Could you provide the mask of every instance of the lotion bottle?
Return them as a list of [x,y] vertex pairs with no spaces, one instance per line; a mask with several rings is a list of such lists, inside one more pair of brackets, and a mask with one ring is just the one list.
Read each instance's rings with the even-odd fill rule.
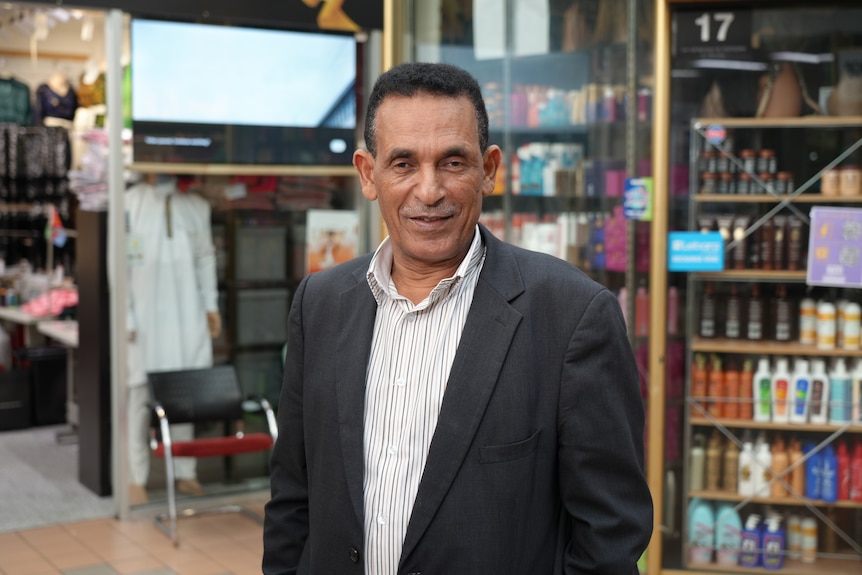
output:
[[778,435],[772,444],[771,467],[771,478],[772,480],[770,492],[772,498],[783,498],[787,497],[788,493],[785,482],[789,482],[790,477],[785,473],[789,465],[789,459],[788,454],[785,448],[784,440]]
[[775,515],[770,515],[766,521],[766,530],[763,535],[763,553],[762,562],[764,569],[771,570],[777,570],[783,568],[786,548],[786,538],[784,530],[780,525],[781,516]]
[[752,568],[761,566],[761,543],[760,516],[756,514],[750,514],[746,520],[744,528],[741,535],[741,547],[739,561],[740,567]]
[[862,424],[862,360],[857,360],[851,377],[852,417],[852,421],[858,424]]
[[791,398],[789,419],[791,423],[798,423],[803,424],[807,422],[808,418],[810,387],[809,365],[807,360],[801,358],[797,358],[794,363],[794,371],[791,383],[790,392],[790,398]]
[[755,472],[754,451],[753,445],[749,438],[744,438],[743,447],[739,455],[738,463],[739,467],[738,486],[738,494],[745,497],[755,496]]
[[755,449],[754,480],[755,496],[762,497],[766,497],[770,496],[771,484],[772,453],[770,447],[762,434],[758,439]]
[[690,473],[690,491],[700,491],[704,489],[705,453],[704,443],[705,439],[703,435],[698,434],[693,437],[693,445],[690,451],[690,461],[689,465]]
[[812,365],[809,406],[809,419],[811,424],[826,424],[828,420],[829,390],[829,378],[825,369],[825,361],[822,359],[813,359]]
[[851,381],[845,365],[844,358],[839,358],[835,361],[835,365],[829,376],[830,383],[829,404],[829,422],[833,424],[842,424],[850,422],[851,410]]
[[772,375],[772,394],[773,402],[772,421],[776,423],[787,423],[789,420],[789,414],[788,397],[791,377],[788,368],[788,362],[787,358],[781,357],[776,360],[776,368]]
[[754,421],[761,422],[768,422],[771,420],[772,406],[772,373],[770,369],[768,358],[764,357],[759,359],[758,364],[758,369],[754,375],[753,384],[753,393]]
[[739,394],[738,398],[739,402],[739,407],[738,418],[749,421],[753,419],[754,383],[753,361],[747,358],[743,364],[743,368],[740,374],[740,379]]

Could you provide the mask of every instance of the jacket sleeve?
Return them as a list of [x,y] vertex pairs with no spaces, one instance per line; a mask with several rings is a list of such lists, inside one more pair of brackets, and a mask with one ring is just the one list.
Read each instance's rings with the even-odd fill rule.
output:
[[302,311],[304,294],[308,280],[306,276],[297,289],[289,316],[288,339],[282,390],[278,410],[278,425],[279,433],[271,459],[271,498],[265,507],[263,569],[265,575],[296,574],[309,532],[308,493],[308,481],[304,438],[303,409],[303,368],[304,348]]
[[621,311],[615,297],[603,289],[589,303],[570,340],[563,369],[559,410],[559,450],[561,495],[568,515],[570,536],[563,560],[565,574],[593,574],[620,575],[638,573],[636,563],[648,543],[652,531],[653,505],[643,470],[644,409],[636,364],[627,337]]

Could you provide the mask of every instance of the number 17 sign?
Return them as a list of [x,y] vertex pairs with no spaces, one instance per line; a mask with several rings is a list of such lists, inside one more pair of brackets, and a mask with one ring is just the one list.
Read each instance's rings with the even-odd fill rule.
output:
[[752,18],[750,9],[726,10],[705,10],[695,9],[678,10],[675,14],[676,20],[675,48],[678,55],[686,55],[701,58],[738,58],[751,54]]

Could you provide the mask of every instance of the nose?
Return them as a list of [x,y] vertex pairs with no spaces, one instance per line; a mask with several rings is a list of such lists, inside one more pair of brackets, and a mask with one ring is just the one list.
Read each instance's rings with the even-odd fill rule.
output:
[[428,165],[422,165],[415,175],[417,179],[414,188],[414,196],[424,204],[429,206],[437,204],[445,195],[445,189],[436,166]]

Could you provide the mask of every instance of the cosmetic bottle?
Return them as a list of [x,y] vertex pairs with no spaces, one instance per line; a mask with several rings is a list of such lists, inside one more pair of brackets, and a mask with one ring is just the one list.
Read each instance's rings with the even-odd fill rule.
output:
[[776,368],[772,375],[772,396],[773,400],[772,421],[776,423],[787,423],[789,420],[789,398],[788,396],[790,385],[791,376],[788,370],[788,362],[787,358],[781,357],[776,359]]
[[817,306],[817,336],[816,343],[817,349],[826,350],[832,350],[836,347],[837,330],[836,305],[827,300],[821,300]]
[[836,455],[832,444],[828,444],[823,449],[820,464],[821,499],[827,503],[833,503],[837,501],[838,497],[838,468]]
[[757,372],[753,375],[753,411],[754,421],[761,422],[767,422],[771,421],[772,407],[772,383],[773,375],[769,365],[769,359],[765,357],[759,359]]
[[728,440],[724,449],[723,458],[722,488],[724,492],[738,494],[739,466],[740,449],[734,441]]
[[740,374],[740,384],[738,397],[739,401],[739,411],[738,415],[739,419],[748,420],[753,419],[753,390],[754,380],[753,363],[750,359],[746,359],[743,364],[743,368]]
[[789,482],[790,478],[785,473],[789,465],[789,458],[785,447],[784,440],[778,435],[773,442],[772,446],[771,465],[771,483],[770,494],[772,498],[782,498],[787,497],[788,493],[785,482]]
[[817,521],[812,517],[806,517],[801,521],[802,541],[802,547],[801,560],[805,563],[815,563],[818,547],[817,543],[818,539],[817,528]]
[[853,454],[850,460],[850,475],[851,479],[850,492],[850,499],[855,502],[862,502],[862,443],[858,439],[854,444]]
[[730,419],[738,419],[739,417],[741,376],[736,363],[728,360],[727,367],[724,371],[724,390],[726,399],[723,408],[723,417]]
[[746,323],[746,338],[755,341],[764,339],[764,304],[760,292],[760,288],[758,284],[752,284],[751,291],[747,304]]
[[815,445],[813,442],[807,441],[803,445],[803,456],[806,457],[805,462],[805,495],[808,499],[817,500],[821,499],[822,486],[820,473],[821,473],[821,451],[814,451]]
[[817,305],[815,300],[811,296],[807,296],[800,301],[800,327],[799,331],[800,333],[799,342],[804,345],[816,345],[817,341]]
[[755,472],[754,451],[753,445],[749,438],[744,438],[743,447],[739,455],[738,494],[745,497],[755,496],[755,481],[754,476]]
[[708,371],[706,365],[706,357],[702,354],[696,354],[694,358],[694,364],[692,368],[692,375],[690,391],[690,399],[691,403],[690,414],[693,417],[702,417],[703,413],[698,406],[706,410],[706,402],[708,379]]
[[635,299],[635,337],[647,337],[649,334],[649,296],[645,287],[638,287]]
[[741,548],[739,562],[740,567],[750,568],[759,567],[761,563],[761,552],[762,546],[761,541],[760,516],[756,514],[750,514],[746,520],[744,528],[741,535]]
[[789,422],[794,423],[805,424],[808,419],[810,388],[810,378],[807,359],[797,358],[794,362],[794,371],[792,377],[789,398],[790,396],[790,411]]
[[705,450],[704,446],[705,440],[704,436],[700,434],[696,434],[693,439],[693,443],[690,452],[690,460],[689,464],[690,478],[690,491],[702,491],[704,487],[705,457]]
[[721,358],[717,355],[713,355],[708,376],[707,397],[708,395],[707,409],[710,415],[717,418],[724,418],[723,407],[724,403],[723,400],[726,396],[724,386],[724,374],[722,370],[722,363]]
[[776,289],[775,299],[773,301],[773,312],[772,316],[774,323],[774,340],[782,342],[791,341],[792,335],[792,326],[793,316],[791,308],[791,303],[787,296],[786,286],[779,284]]
[[717,429],[714,429],[709,440],[706,451],[705,484],[706,489],[716,491],[720,489],[722,455],[721,434]]
[[830,381],[825,369],[825,360],[817,358],[812,360],[809,407],[809,421],[813,424],[826,424],[828,420],[829,392],[829,385]]
[[717,336],[716,329],[717,325],[716,318],[716,302],[713,293],[713,287],[711,283],[706,283],[701,301],[700,310],[699,336],[706,338],[713,338]]
[[740,338],[742,325],[741,316],[741,301],[738,292],[738,288],[736,284],[730,284],[730,293],[725,302],[725,311],[724,334],[727,339],[736,339]]
[[801,528],[801,521],[798,515],[792,514],[788,517],[787,524],[787,544],[788,558],[792,560],[799,560],[801,556],[801,541],[802,537]]
[[679,310],[680,306],[679,291],[675,286],[671,286],[668,290],[668,299],[667,308],[668,318],[667,331],[668,335],[676,335],[679,330]]
[[856,362],[851,378],[851,391],[852,407],[851,412],[853,423],[862,424],[862,358]]
[[851,478],[850,455],[845,441],[838,441],[836,451],[837,475],[837,499],[843,501],[850,501]]
[[765,570],[777,570],[783,568],[786,549],[786,541],[785,532],[780,523],[781,517],[777,515],[770,515],[766,521],[766,530],[763,535],[763,551],[762,564]]
[[716,544],[716,565],[736,567],[738,563],[742,540],[742,525],[740,517],[733,504],[724,503],[719,506],[716,516],[716,526],[715,530]]
[[805,494],[805,465],[801,463],[803,455],[800,442],[792,437],[790,444],[789,453],[789,465],[791,468],[789,480],[792,489],[791,494],[795,497],[803,497]]
[[834,367],[829,376],[829,422],[832,424],[842,424],[850,422],[852,397],[851,390],[851,380],[846,368],[844,358],[840,357],[836,359]]
[[772,453],[770,449],[770,445],[766,442],[765,436],[761,434],[757,441],[754,451],[756,461],[753,468],[755,481],[755,496],[762,497],[768,497],[771,490],[770,481],[771,483]]

